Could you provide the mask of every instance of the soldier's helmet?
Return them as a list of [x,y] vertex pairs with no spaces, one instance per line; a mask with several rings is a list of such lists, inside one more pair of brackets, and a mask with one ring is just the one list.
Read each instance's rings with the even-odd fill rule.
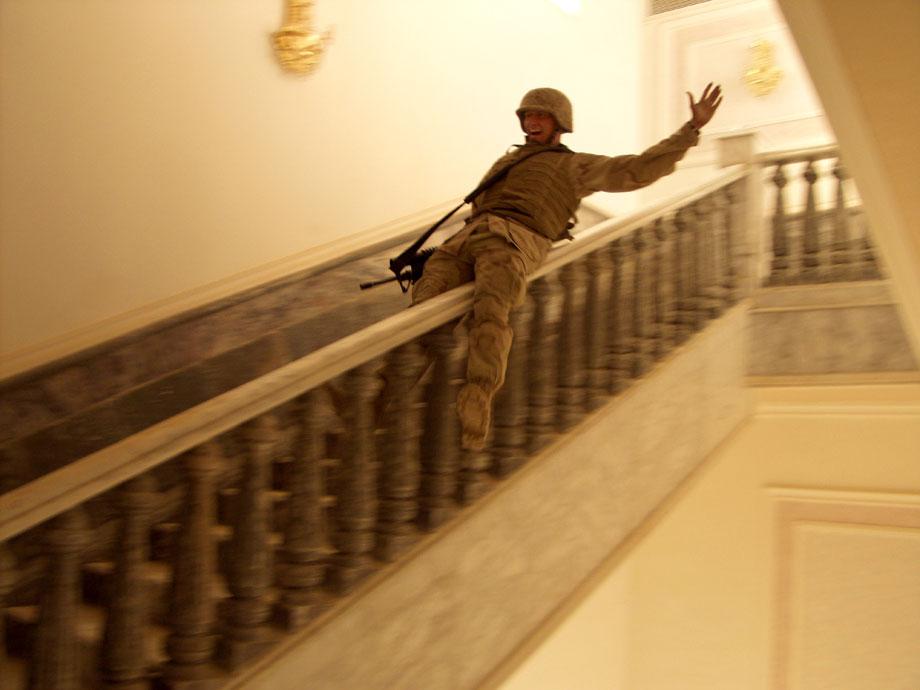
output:
[[562,92],[552,88],[543,87],[528,91],[524,96],[516,112],[523,130],[524,124],[524,114],[527,110],[544,112],[553,116],[563,132],[571,133],[573,129],[572,107],[570,101]]

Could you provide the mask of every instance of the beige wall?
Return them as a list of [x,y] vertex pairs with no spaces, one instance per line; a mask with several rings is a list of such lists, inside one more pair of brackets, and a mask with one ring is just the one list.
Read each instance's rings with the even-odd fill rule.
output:
[[[762,390],[758,415],[723,446],[673,508],[507,683],[504,690],[556,690],[563,687],[614,690],[733,690],[843,688],[855,690],[908,690],[920,686],[920,660],[915,653],[920,627],[920,498],[920,385]],[[598,648],[598,630],[621,649],[587,658],[584,651]],[[566,686],[552,681],[568,671],[599,682]],[[772,683],[777,661],[782,664],[784,685]],[[551,679],[521,686],[519,679]],[[602,683],[600,679],[620,677],[621,683]],[[594,668],[573,665],[577,657]]]
[[631,611],[629,605],[633,576],[633,567],[624,564],[599,584],[564,622],[552,632],[524,663],[514,671],[500,687],[501,690],[624,690],[630,689],[627,676],[630,650],[629,628]]
[[567,139],[572,148],[617,153],[638,148],[639,34],[644,2],[585,3],[581,15],[569,16],[548,0],[469,1],[339,0],[316,3],[316,29],[334,28],[335,38],[318,72],[307,79],[283,74],[274,61],[268,37],[281,23],[283,0],[122,1],[4,0],[0,6],[0,350],[6,356],[182,295],[445,202],[468,192],[495,157],[521,138],[513,112],[525,89],[551,84],[568,92],[575,104],[576,134]]

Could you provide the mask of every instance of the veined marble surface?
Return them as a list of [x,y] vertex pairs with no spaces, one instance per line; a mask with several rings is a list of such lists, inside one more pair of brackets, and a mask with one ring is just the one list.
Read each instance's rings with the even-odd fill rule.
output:
[[748,373],[753,376],[830,374],[847,373],[917,371],[917,364],[902,326],[898,305],[892,301],[885,281],[868,281],[860,283],[792,286],[764,289],[755,294],[748,334],[749,350]]

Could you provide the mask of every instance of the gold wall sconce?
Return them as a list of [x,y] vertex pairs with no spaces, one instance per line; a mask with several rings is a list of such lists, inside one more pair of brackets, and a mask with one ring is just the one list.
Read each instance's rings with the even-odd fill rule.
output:
[[751,66],[744,72],[743,80],[753,94],[758,97],[766,96],[776,88],[784,75],[783,71],[775,66],[774,49],[773,43],[762,39],[754,42],[750,47],[752,54]]
[[272,40],[276,56],[284,70],[303,75],[310,74],[317,68],[326,48],[331,41],[332,33],[330,29],[320,34],[313,31],[312,10],[313,0],[287,0],[285,24],[278,31],[272,34]]

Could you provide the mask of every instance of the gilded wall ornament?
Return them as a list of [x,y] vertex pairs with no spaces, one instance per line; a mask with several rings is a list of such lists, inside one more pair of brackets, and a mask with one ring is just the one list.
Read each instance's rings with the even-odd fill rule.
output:
[[752,64],[745,72],[743,77],[744,81],[753,94],[759,97],[769,95],[777,86],[785,74],[775,65],[774,52],[774,47],[772,43],[766,40],[757,40],[750,47],[752,54]]
[[321,34],[313,32],[312,12],[313,0],[287,0],[286,19],[285,23],[272,37],[275,52],[283,69],[300,74],[309,74],[317,68],[327,45],[331,40],[332,33],[329,29]]

